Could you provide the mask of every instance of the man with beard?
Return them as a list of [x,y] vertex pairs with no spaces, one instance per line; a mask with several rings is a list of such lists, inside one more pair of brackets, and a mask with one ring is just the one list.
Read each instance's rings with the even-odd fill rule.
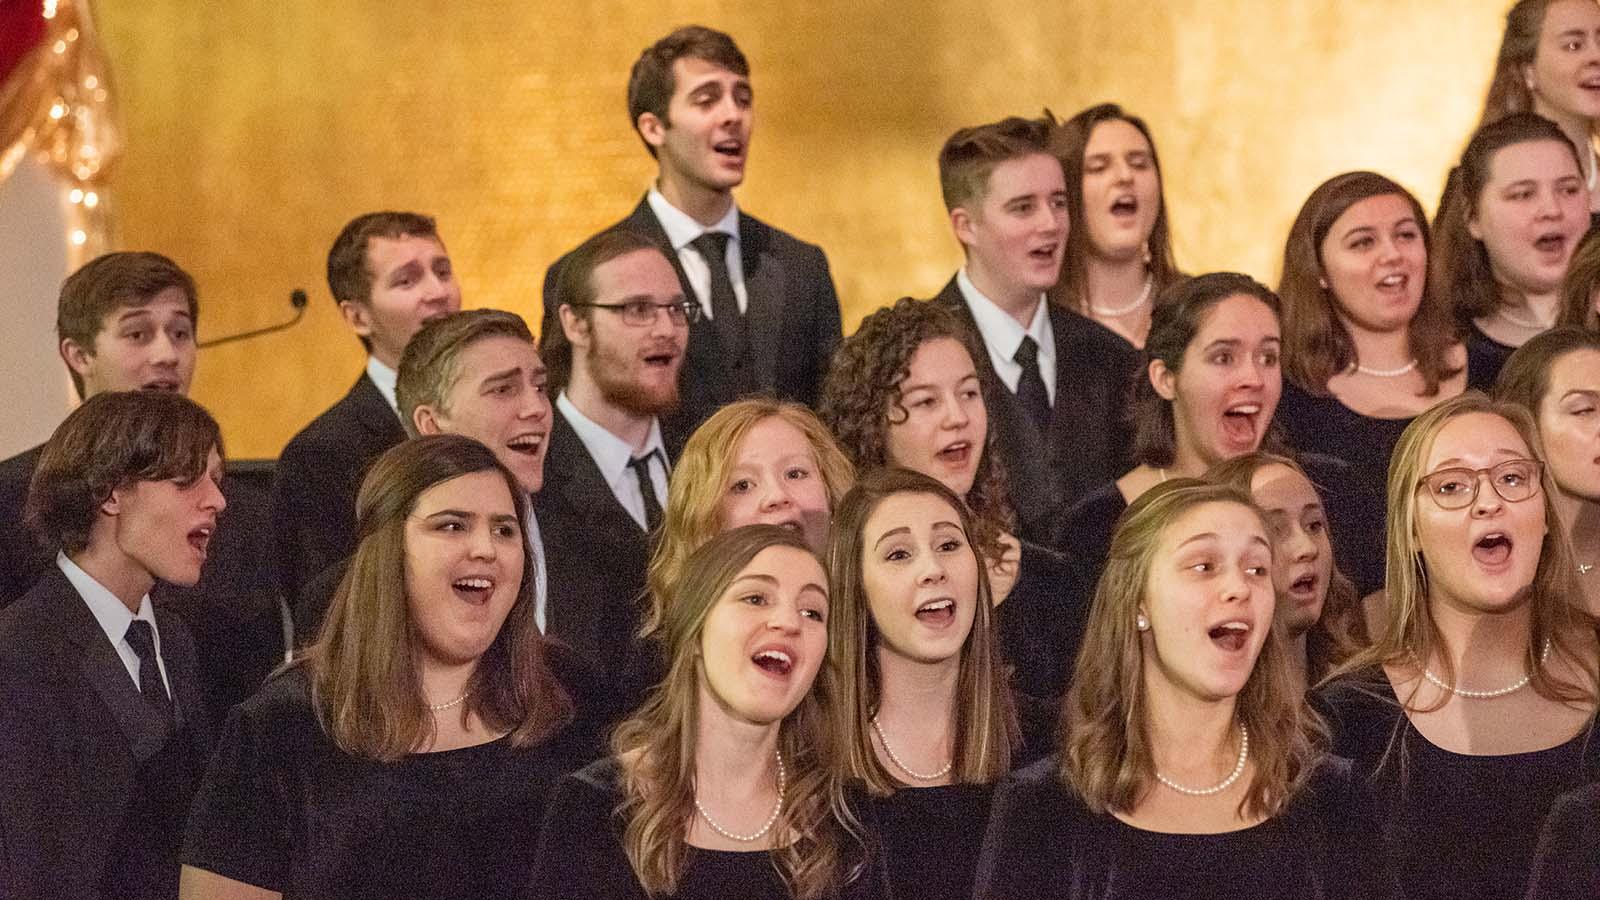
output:
[[664,434],[660,418],[678,406],[678,376],[688,338],[690,320],[699,316],[699,304],[688,300],[662,247],[633,231],[616,228],[597,234],[571,253],[558,276],[554,299],[560,328],[543,334],[541,353],[549,367],[551,385],[560,389],[551,426],[543,489],[534,495],[534,507],[545,542],[549,584],[565,586],[549,598],[546,632],[566,642],[602,671],[611,684],[616,715],[630,710],[648,686],[658,664],[641,653],[637,640],[651,537],[658,531],[666,500],[670,461],[681,446],[681,435]]

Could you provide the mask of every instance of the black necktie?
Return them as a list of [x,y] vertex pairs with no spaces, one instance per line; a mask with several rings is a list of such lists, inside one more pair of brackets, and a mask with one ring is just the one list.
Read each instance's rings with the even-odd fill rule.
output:
[[172,715],[172,704],[164,684],[154,645],[152,627],[144,620],[135,619],[130,624],[124,638],[134,650],[139,659],[139,688],[143,699],[165,719],[170,719]]
[[647,526],[647,530],[653,533],[660,527],[663,512],[656,494],[650,470],[650,461],[657,452],[653,450],[641,456],[631,458],[628,464],[636,476],[644,502]]
[[1048,432],[1051,419],[1049,396],[1038,365],[1038,343],[1030,336],[1025,335],[1013,358],[1020,366],[1022,371],[1016,394],[1023,408],[1041,432]]
[[714,329],[730,369],[745,356],[748,339],[745,318],[740,312],[728,269],[726,253],[730,235],[722,232],[707,231],[690,243],[707,263],[710,274],[710,301]]

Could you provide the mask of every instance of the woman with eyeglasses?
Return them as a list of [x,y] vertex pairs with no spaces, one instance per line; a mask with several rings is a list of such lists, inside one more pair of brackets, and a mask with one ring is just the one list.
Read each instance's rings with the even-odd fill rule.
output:
[[1539,827],[1556,796],[1600,776],[1600,743],[1593,740],[1597,695],[1597,622],[1577,604],[1576,572],[1543,465],[1538,430],[1525,410],[1470,391],[1420,415],[1400,437],[1390,472],[1386,600],[1372,646],[1345,663],[1316,695],[1334,735],[1333,753],[1346,757],[1373,783],[1385,839],[1406,896],[1417,900],[1510,900],[1523,896]]

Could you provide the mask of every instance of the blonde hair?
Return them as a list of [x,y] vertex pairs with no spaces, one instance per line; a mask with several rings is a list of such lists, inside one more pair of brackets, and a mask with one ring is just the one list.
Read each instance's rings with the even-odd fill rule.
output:
[[[687,856],[686,829],[694,814],[695,749],[701,670],[700,637],[709,612],[740,573],[761,551],[780,545],[815,555],[798,534],[777,525],[750,525],[720,533],[688,556],[677,581],[666,588],[659,634],[668,652],[668,672],[633,716],[618,726],[612,740],[612,751],[621,759],[623,800],[617,811],[624,824],[622,841],[629,863],[645,892],[652,897],[676,894]],[[845,865],[845,858],[859,841],[859,826],[845,803],[843,785],[834,763],[836,707],[842,700],[840,672],[830,653],[823,660],[810,691],[781,724],[778,741],[788,778],[781,812],[772,829],[773,835],[795,835],[793,843],[770,851],[774,865],[793,897],[809,900],[830,895],[840,884],[859,875],[865,864]],[[831,613],[827,619],[830,636],[835,629]]]
[[[1262,516],[1247,494],[1237,488],[1179,477],[1153,487],[1133,502],[1121,517],[1094,600],[1074,676],[1063,707],[1060,777],[1074,788],[1090,811],[1133,811],[1156,782],[1143,673],[1146,660],[1141,638],[1135,623],[1140,604],[1144,603],[1160,542],[1167,528],[1187,511],[1209,503],[1233,503]],[[1236,718],[1248,728],[1255,770],[1238,810],[1245,816],[1270,817],[1280,813],[1308,779],[1326,741],[1324,728],[1291,674],[1287,648],[1280,626],[1270,628],[1250,676],[1236,698]]]
[[841,764],[847,777],[860,780],[873,795],[888,795],[905,785],[881,763],[873,748],[869,723],[880,707],[882,684],[877,659],[878,631],[870,610],[865,583],[866,522],[884,501],[895,495],[918,494],[935,496],[954,510],[977,565],[978,579],[975,613],[970,632],[961,649],[955,701],[955,737],[951,776],[956,783],[992,783],[1010,771],[1012,753],[1019,741],[1019,728],[994,629],[991,594],[985,562],[972,535],[973,517],[963,501],[939,481],[908,469],[890,468],[867,472],[839,505],[826,558],[836,586],[830,614],[839,625],[832,630],[829,654],[841,668],[844,700],[840,705]]

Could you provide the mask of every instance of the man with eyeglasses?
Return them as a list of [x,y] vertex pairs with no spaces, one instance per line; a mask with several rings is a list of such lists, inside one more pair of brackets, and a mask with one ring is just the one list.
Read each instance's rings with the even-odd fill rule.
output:
[[681,448],[683,435],[661,423],[679,404],[679,375],[692,321],[700,316],[698,304],[688,301],[662,246],[631,230],[617,228],[595,235],[569,255],[557,279],[555,321],[560,323],[542,336],[540,352],[548,367],[550,388],[558,391],[545,463],[543,488],[534,497],[534,510],[545,540],[549,584],[567,586],[548,600],[548,630],[600,667],[612,686],[617,716],[629,711],[649,685],[654,662],[643,657],[635,639],[652,535],[658,531],[667,496],[670,461]]

